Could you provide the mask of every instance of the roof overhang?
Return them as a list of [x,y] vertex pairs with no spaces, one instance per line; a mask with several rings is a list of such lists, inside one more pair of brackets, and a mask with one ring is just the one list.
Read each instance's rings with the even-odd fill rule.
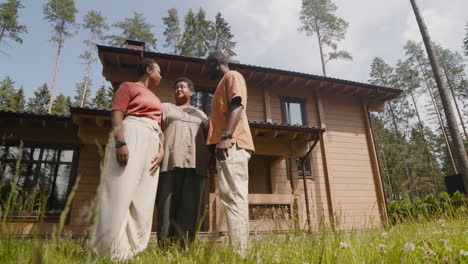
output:
[[[317,127],[299,126],[294,126],[272,123],[250,121],[249,123],[256,150],[256,154],[260,155],[281,156],[303,156],[307,150],[308,143],[312,142],[318,139],[325,129]],[[80,137],[85,141],[94,140],[98,140],[101,144],[105,144],[105,140],[98,137],[108,135],[105,133],[88,133],[93,129],[104,129],[109,132],[111,126],[110,115],[111,110],[103,109],[85,108],[77,107],[71,107],[70,109],[72,120],[80,128]],[[86,134],[81,132],[85,130],[89,131]]]
[[[369,101],[376,102],[372,105],[381,105],[385,101],[397,98],[401,95],[402,90],[381,86],[309,74],[283,70],[249,65],[237,63],[230,63],[231,68],[242,73],[248,82],[274,87],[282,87],[291,88],[296,87],[315,90],[324,93],[339,94],[353,96],[358,96]],[[177,72],[177,73],[185,76],[191,74],[201,75],[205,73],[205,59],[146,51],[126,48],[121,48],[97,45],[100,59],[103,66],[103,76],[116,88],[122,82],[136,79],[135,70],[137,63],[144,57],[152,58],[156,59],[163,73]]]

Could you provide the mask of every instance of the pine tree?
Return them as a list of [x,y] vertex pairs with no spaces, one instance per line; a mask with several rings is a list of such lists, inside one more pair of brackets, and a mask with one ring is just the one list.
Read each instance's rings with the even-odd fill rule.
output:
[[449,171],[443,171],[447,175],[456,173],[458,172],[449,138],[445,124],[445,120],[443,115],[441,115],[442,110],[442,103],[438,94],[435,88],[435,82],[430,68],[430,64],[428,59],[425,55],[423,50],[421,44],[409,40],[404,46],[405,54],[407,58],[406,61],[410,64],[413,69],[417,70],[422,79],[423,86],[425,87],[425,94],[430,96],[431,100],[429,104],[425,106],[428,114],[432,118],[432,122],[438,125],[440,129],[438,132],[440,132],[444,140],[447,151],[443,153],[447,153],[451,161],[452,167]]
[[14,87],[15,82],[8,76],[6,76],[4,80],[0,82],[0,110],[6,110],[11,111],[11,104],[12,98],[15,92]]
[[[346,31],[349,25],[345,20],[336,16],[335,13],[338,8],[331,0],[303,0],[300,15],[300,21],[302,25],[299,29],[301,31],[305,31],[308,36],[316,35],[318,42],[322,67],[323,76],[326,76],[326,65],[329,61],[337,59],[352,60],[352,56],[348,51],[338,50],[338,42],[344,39]],[[331,51],[326,51],[330,49],[331,47]]]
[[59,67],[61,51],[65,38],[73,36],[73,32],[69,29],[75,25],[75,15],[78,11],[75,5],[74,0],[49,0],[43,7],[44,19],[49,22],[50,22],[53,29],[53,35],[51,39],[54,42],[58,45],[54,78],[50,94],[49,106],[48,107],[48,112],[51,114],[54,97],[54,93],[56,85],[56,81],[58,76]]
[[166,37],[164,47],[166,48],[170,48],[170,52],[168,53],[174,54],[178,54],[179,52],[181,35],[180,30],[180,25],[178,16],[176,8],[172,8],[168,10],[168,15],[167,17],[163,17],[163,23],[166,27],[165,32],[164,30],[163,35]]
[[443,108],[453,145],[454,145],[454,152],[460,172],[463,178],[465,190],[468,190],[468,156],[462,139],[459,132],[458,126],[450,99],[449,90],[445,81],[442,76],[438,57],[435,53],[435,50],[418,5],[416,0],[410,0],[423,41],[430,63],[431,67],[437,86],[438,91],[441,99]]
[[69,113],[69,106],[71,105],[71,101],[70,97],[65,96],[62,94],[60,94],[56,99],[54,102],[52,109],[52,114],[61,115],[68,115]]
[[[415,175],[412,174],[408,163],[409,153],[407,141],[409,128],[410,128],[409,119],[413,113],[409,109],[405,94],[401,94],[400,98],[387,102],[385,111],[382,116],[383,121],[388,125],[384,128],[387,128],[389,132],[388,135],[391,139],[388,144],[388,150],[380,155],[386,156],[382,159],[393,160],[388,167],[389,174],[387,177],[404,177],[407,181],[410,198],[418,196],[418,191],[416,185],[416,180]],[[371,70],[369,82],[378,85],[392,87],[396,86],[397,80],[393,68],[386,63],[382,58],[374,58],[371,66]]]
[[157,40],[151,30],[154,26],[146,21],[146,18],[144,18],[142,13],[133,12],[133,17],[127,18],[117,23],[113,24],[113,27],[121,30],[123,32],[119,35],[111,35],[106,37],[109,41],[109,45],[120,47],[123,47],[126,39],[136,40],[145,42],[148,46],[147,47],[149,50],[151,46],[156,51],[156,44]]
[[[434,188],[435,193],[439,193],[441,188],[440,184],[441,176],[440,169],[436,159],[434,158],[436,154],[427,139],[428,138],[427,134],[432,132],[427,130],[421,117],[419,108],[416,102],[415,94],[419,93],[420,91],[419,87],[421,82],[421,78],[416,70],[412,68],[411,64],[407,61],[398,61],[395,72],[395,76],[397,77],[397,87],[404,90],[405,94],[409,95],[409,99],[416,115],[417,121],[415,127],[411,127],[410,139],[409,141],[411,148],[410,162],[416,163],[416,168],[419,163],[426,169],[426,173],[417,173],[418,177],[418,181],[417,188],[423,192],[430,188],[424,184],[428,183]],[[431,180],[422,180],[421,177],[424,178],[427,176],[431,176]],[[414,141],[417,144],[411,145]]]
[[12,111],[24,111],[26,103],[24,95],[24,90],[22,87],[16,91],[17,92],[13,94],[10,102]]
[[184,18],[184,31],[180,45],[180,55],[189,56],[194,56],[196,43],[196,21],[195,16],[191,8],[187,13]]
[[18,20],[19,16],[19,9],[25,8],[24,7],[19,0],[8,0],[5,2],[0,4],[0,43],[5,42],[9,39],[13,41],[19,43],[24,42],[20,35],[23,34],[28,33],[27,27],[23,25],[20,25]]
[[27,104],[27,110],[36,113],[47,113],[48,111],[48,105],[50,97],[50,92],[48,88],[47,84],[44,84],[41,86],[34,92],[34,97],[30,98]]
[[86,14],[84,18],[82,28],[89,30],[91,35],[89,40],[85,40],[84,42],[88,49],[79,57],[86,61],[86,68],[85,77],[82,90],[81,98],[79,106],[83,107],[85,104],[89,94],[88,88],[90,85],[91,79],[90,81],[89,75],[91,68],[92,63],[96,60],[93,54],[97,53],[96,52],[96,41],[99,40],[104,41],[104,31],[109,29],[109,26],[105,22],[105,17],[99,12],[92,10]]
[[15,82],[7,75],[4,80],[0,82],[0,110],[15,111],[24,111],[25,101],[24,95],[24,91],[22,87],[17,90],[14,88]]
[[234,36],[231,32],[231,28],[226,20],[222,17],[221,13],[218,12],[215,18],[215,22],[212,30],[210,42],[210,49],[209,47],[210,52],[219,51],[226,55],[228,58],[236,56],[234,49],[236,44],[233,40]]
[[[89,88],[92,84],[90,80],[89,79],[87,84],[86,79],[81,82],[75,84],[75,96],[74,94],[72,105],[75,106],[79,106],[81,107],[90,105],[90,92],[91,92]],[[87,92],[84,92],[85,86],[87,85],[88,87]]]
[[112,108],[113,90],[111,87],[107,87],[103,84],[96,92],[95,96],[92,100],[93,106],[97,108],[107,109],[111,109]]
[[181,42],[180,55],[188,56],[201,57],[205,57],[207,54],[209,46],[209,37],[212,31],[212,22],[205,19],[206,15],[204,10],[200,8],[196,16],[190,8],[184,19],[185,26],[184,31]]

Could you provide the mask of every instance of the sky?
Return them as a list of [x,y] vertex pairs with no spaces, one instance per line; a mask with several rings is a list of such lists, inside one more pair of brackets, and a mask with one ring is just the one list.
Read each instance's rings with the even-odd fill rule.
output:
[[[115,1],[109,0],[74,0],[78,9],[77,22],[82,22],[83,16],[91,9],[103,12],[109,25],[132,16],[133,12],[142,13],[149,23],[154,24],[153,31],[158,41],[157,47],[159,52],[165,52],[162,19],[170,8],[177,8],[180,20],[190,8],[197,10],[201,7],[206,11],[208,19],[213,20],[217,12],[221,13],[231,26],[232,33],[237,44],[235,51],[237,55],[234,59],[241,63],[273,68],[322,75],[317,40],[298,31],[301,0],[176,0],[172,1],[154,0]],[[334,0],[338,7],[337,15],[350,23],[345,40],[339,43],[339,48],[351,52],[354,61],[332,61],[327,64],[327,76],[361,82],[367,82],[373,57],[381,57],[391,65],[404,58],[403,45],[409,40],[422,41],[409,0]],[[28,98],[39,86],[46,83],[51,87],[56,59],[57,47],[51,40],[51,27],[43,18],[42,7],[47,0],[22,0],[24,7],[20,12],[20,23],[27,26],[29,33],[22,36],[24,40],[23,44],[12,42],[0,43],[0,50],[7,54],[0,53],[0,81],[9,75],[16,83],[16,88],[23,87]],[[465,26],[468,20],[468,1],[464,0],[441,1],[437,0],[418,1],[432,40],[451,50],[461,52],[463,39],[465,35]],[[89,37],[88,33],[76,28],[77,34],[73,37],[66,39],[62,53],[56,91],[56,95],[62,93],[68,96],[73,96],[75,92],[75,84],[83,80],[85,69],[84,61],[78,57],[86,49],[83,41]],[[97,61],[92,67],[92,93],[104,84],[110,85],[102,76],[102,65]],[[119,32],[112,29],[108,32],[115,34]]]

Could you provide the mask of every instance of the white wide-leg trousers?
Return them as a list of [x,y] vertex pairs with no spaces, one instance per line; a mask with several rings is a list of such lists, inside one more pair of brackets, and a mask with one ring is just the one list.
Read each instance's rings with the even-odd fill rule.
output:
[[93,247],[94,252],[99,255],[108,255],[115,260],[125,260],[140,252],[146,248],[150,238],[155,199],[159,175],[159,168],[153,176],[149,173],[151,161],[159,152],[159,139],[160,128],[156,121],[146,118],[128,116],[123,120],[125,138],[129,151],[129,160],[124,168],[117,163],[114,137],[111,134],[106,150],[105,159],[101,173],[101,183],[102,193],[99,202],[95,240]]

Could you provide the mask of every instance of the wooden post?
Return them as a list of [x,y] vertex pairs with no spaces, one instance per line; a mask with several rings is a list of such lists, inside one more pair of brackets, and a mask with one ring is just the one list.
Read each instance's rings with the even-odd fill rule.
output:
[[272,123],[271,103],[270,92],[270,87],[268,86],[264,86],[263,90],[264,92],[264,96],[265,114],[265,121],[271,123]]
[[368,149],[372,168],[375,188],[377,197],[377,202],[382,223],[385,225],[389,224],[388,214],[382,179],[379,166],[377,154],[375,142],[371,125],[368,111],[366,102],[361,101],[361,106],[366,132],[366,136]]
[[[332,169],[329,163],[329,158],[327,146],[328,146],[328,137],[327,132],[324,132],[320,138],[320,144],[321,150],[325,181],[327,196],[328,210],[330,222],[333,229],[335,228],[335,217],[334,213],[335,203],[335,196],[333,186],[333,178],[332,180],[333,174]],[[326,120],[323,103],[321,96],[319,91],[316,91],[315,94],[317,109],[319,126],[324,129],[326,129]]]

